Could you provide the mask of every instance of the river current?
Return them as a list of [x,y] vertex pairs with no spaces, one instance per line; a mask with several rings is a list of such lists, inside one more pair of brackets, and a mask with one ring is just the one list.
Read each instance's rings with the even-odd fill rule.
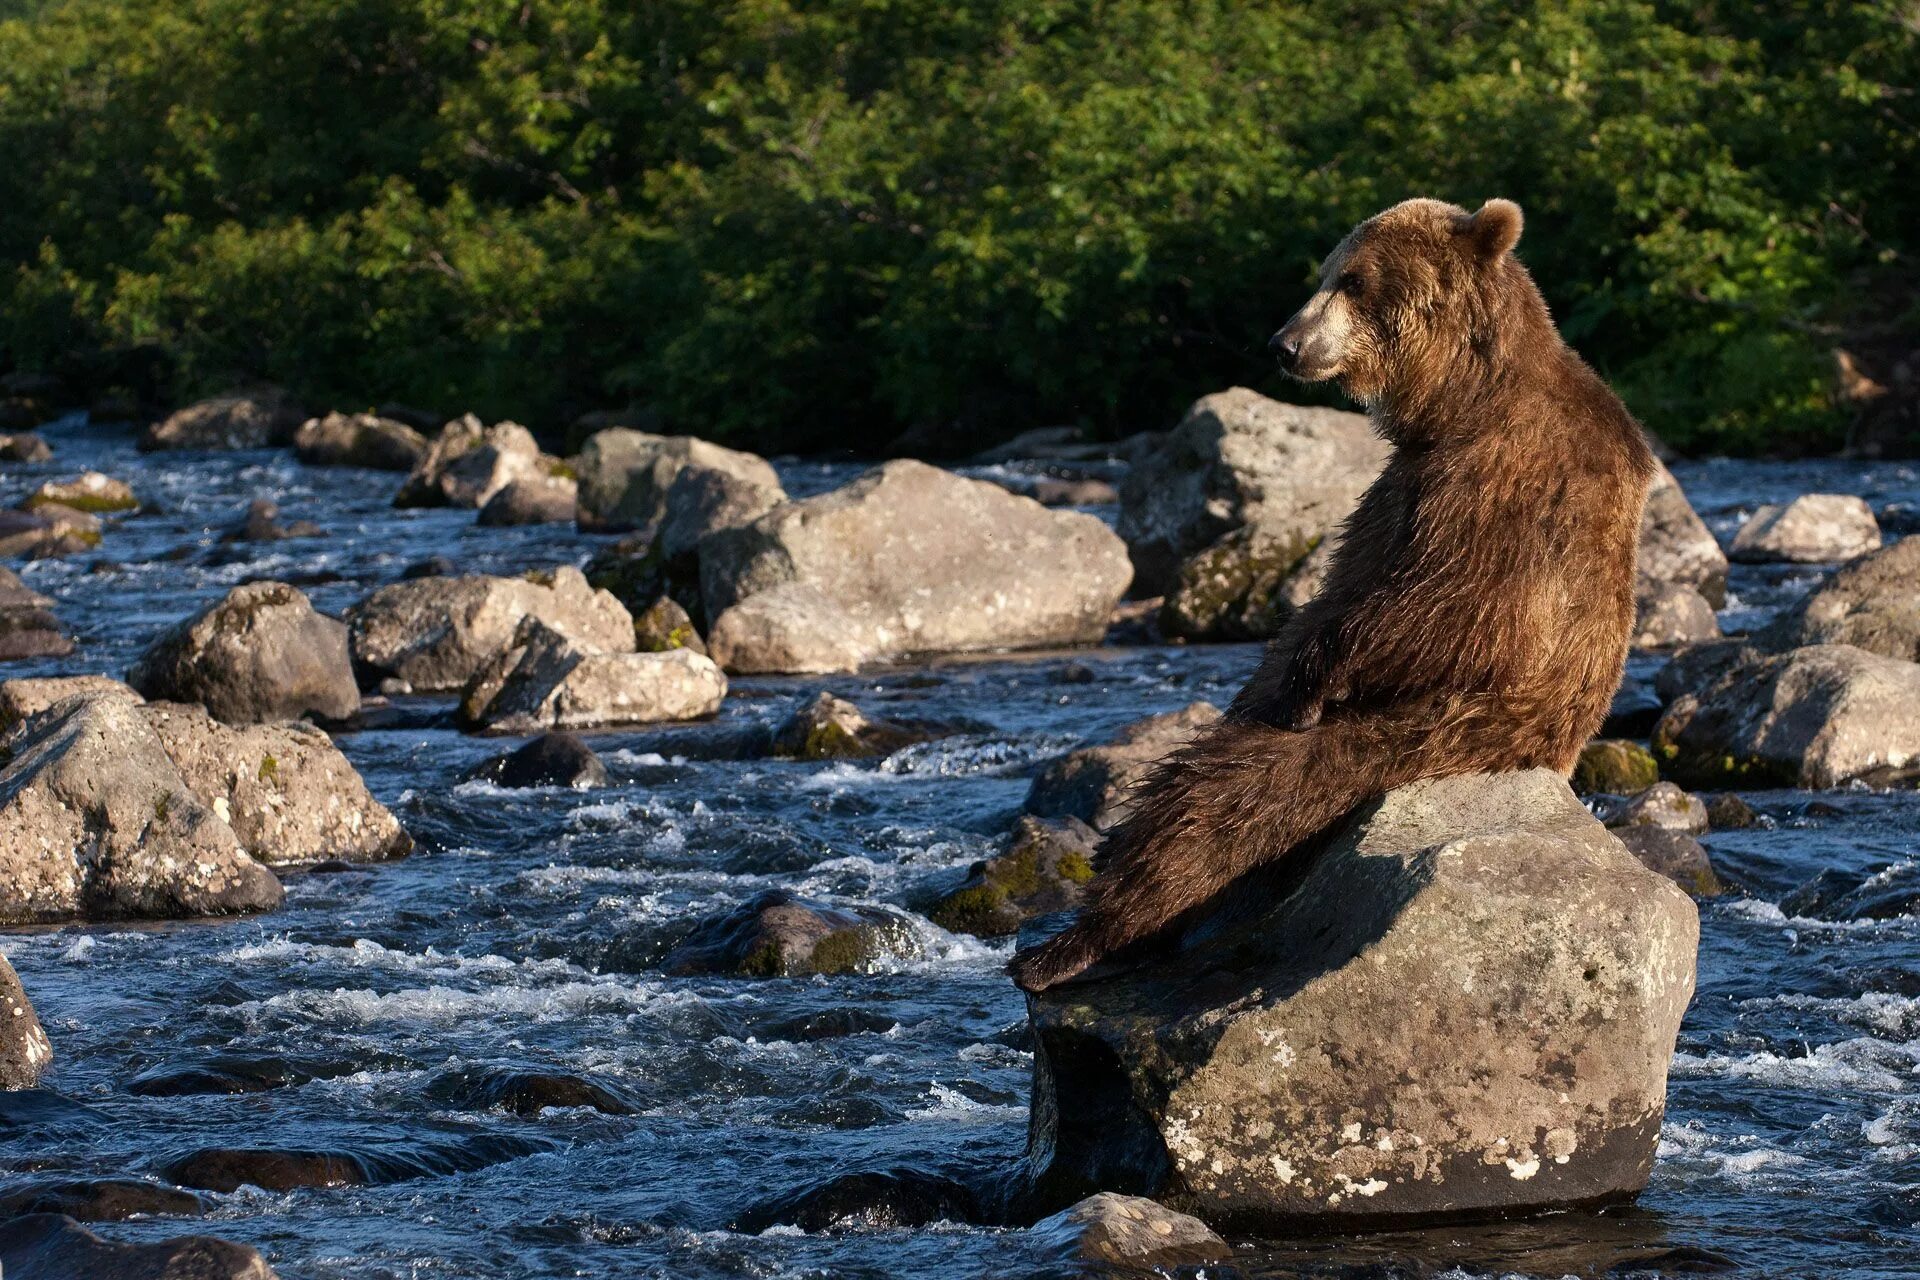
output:
[[[78,926],[0,935],[57,1050],[46,1085],[72,1105],[0,1116],[0,1189],[27,1176],[147,1176],[170,1156],[205,1145],[448,1155],[474,1167],[367,1186],[208,1195],[207,1217],[138,1219],[97,1228],[121,1241],[205,1232],[256,1245],[287,1280],[580,1277],[967,1277],[1059,1274],[1017,1232],[957,1224],[834,1233],[728,1230],[744,1210],[843,1169],[910,1167],[969,1175],[1013,1163],[1023,1151],[1030,1067],[1020,995],[1000,973],[1011,947],[948,934],[915,915],[919,954],[856,976],[779,980],[666,977],[657,963],[693,922],[777,885],[830,901],[910,908],[990,852],[1021,804],[1035,763],[1144,715],[1231,696],[1259,656],[1252,646],[1166,646],[945,661],[839,679],[738,678],[720,720],[773,722],[823,686],[881,714],[975,723],[980,731],[906,749],[880,762],[816,764],[715,758],[713,729],[676,728],[591,734],[613,777],[604,789],[508,791],[459,778],[512,743],[459,735],[439,702],[411,701],[384,727],[338,735],[339,745],[418,841],[406,860],[334,872],[286,873],[287,905],[273,915],[208,923]],[[1765,825],[1703,838],[1733,892],[1703,905],[1698,991],[1672,1064],[1669,1107],[1652,1184],[1635,1209],[1339,1240],[1236,1241],[1238,1276],[1565,1275],[1912,1276],[1920,1266],[1920,793],[1746,792]],[[477,528],[471,511],[391,509],[400,476],[299,466],[288,452],[138,455],[130,430],[71,419],[45,428],[57,460],[0,471],[0,505],[89,466],[127,480],[152,509],[111,526],[98,553],[22,566],[82,645],[71,658],[7,664],[0,676],[123,671],[155,631],[250,578],[290,580],[334,613],[426,556],[445,556],[465,572],[508,573],[587,558],[600,543],[567,527]],[[1895,531],[1917,522],[1920,464],[1707,462],[1675,466],[1693,501],[1723,540],[1756,504],[1809,491],[1862,493]],[[631,1105],[629,1115],[577,1108],[522,1115],[464,1102],[459,1082],[506,1069],[556,1071],[603,1081]],[[219,1057],[278,1064],[288,1083],[255,1093],[149,1096],[129,1088],[140,1075]],[[1818,579],[1818,570],[1736,568],[1724,624],[1753,626]],[[218,532],[259,496],[328,529],[324,538],[213,549]],[[1821,870],[1875,874],[1861,917],[1803,918],[1781,904]],[[781,463],[790,491],[813,493],[855,474],[848,464]],[[1094,681],[1062,679],[1068,661],[1091,665]]]

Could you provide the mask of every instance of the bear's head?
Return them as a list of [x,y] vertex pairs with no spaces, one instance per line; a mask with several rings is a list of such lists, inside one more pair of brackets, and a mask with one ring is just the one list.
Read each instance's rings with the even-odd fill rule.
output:
[[1516,204],[1502,199],[1488,200],[1476,214],[1438,200],[1414,199],[1396,205],[1357,226],[1324,262],[1317,291],[1271,340],[1270,348],[1287,374],[1308,383],[1336,379],[1350,396],[1368,406],[1396,399],[1415,384],[1454,372],[1457,359],[1488,349],[1518,308],[1543,307],[1527,275],[1510,253],[1522,233],[1522,212]]

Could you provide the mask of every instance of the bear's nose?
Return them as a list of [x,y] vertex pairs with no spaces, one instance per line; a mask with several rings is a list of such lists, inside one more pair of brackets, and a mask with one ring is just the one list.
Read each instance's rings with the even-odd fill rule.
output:
[[1299,353],[1299,344],[1297,339],[1289,336],[1284,328],[1272,337],[1268,345],[1269,352],[1284,366],[1291,367],[1297,360]]

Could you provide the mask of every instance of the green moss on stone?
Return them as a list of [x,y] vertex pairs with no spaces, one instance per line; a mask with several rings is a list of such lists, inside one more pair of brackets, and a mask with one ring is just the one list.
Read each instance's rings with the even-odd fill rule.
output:
[[1084,855],[1077,852],[1070,852],[1062,855],[1055,868],[1061,878],[1075,884],[1084,884],[1094,878],[1095,870],[1090,860]]
[[834,931],[820,940],[813,949],[808,966],[809,971],[820,974],[843,974],[861,971],[871,963],[875,954],[874,940],[869,929],[862,927],[853,927]]
[[1572,786],[1577,793],[1590,795],[1598,793],[1635,794],[1659,781],[1661,772],[1653,754],[1636,743],[1620,739],[1598,739],[1588,743],[1582,751],[1572,775]]

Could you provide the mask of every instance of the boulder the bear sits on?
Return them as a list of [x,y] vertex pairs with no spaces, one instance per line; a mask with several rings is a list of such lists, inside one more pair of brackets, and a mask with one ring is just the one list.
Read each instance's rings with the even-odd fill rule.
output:
[[1076,976],[1115,951],[1177,925],[1246,873],[1282,857],[1371,797],[1400,785],[1441,776],[1545,767],[1569,773],[1582,746],[1601,724],[1620,677],[1633,619],[1637,530],[1654,463],[1642,430],[1606,385],[1560,338],[1532,278],[1511,252],[1523,225],[1518,205],[1494,199],[1475,213],[1425,198],[1400,204],[1359,225],[1325,262],[1317,292],[1272,340],[1285,372],[1309,383],[1333,379],[1365,407],[1394,455],[1347,522],[1324,588],[1290,620],[1224,719],[1154,770],[1132,815],[1111,832],[1080,918],[1050,941],[1016,955],[1009,971],[1032,992]]

